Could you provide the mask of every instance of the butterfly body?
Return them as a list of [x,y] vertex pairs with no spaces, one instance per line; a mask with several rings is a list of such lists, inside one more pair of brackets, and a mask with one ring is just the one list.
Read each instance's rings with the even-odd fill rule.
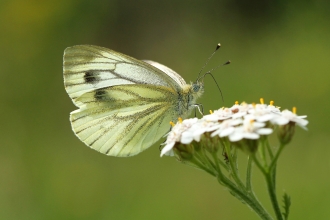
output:
[[153,61],[141,61],[120,53],[101,47],[86,45],[82,45],[67,48],[64,53],[64,60],[63,67],[65,88],[73,102],[79,109],[71,112],[70,117],[72,128],[79,139],[92,148],[107,155],[123,157],[136,155],[149,147],[161,138],[169,129],[169,121],[176,121],[179,117],[186,118],[194,107],[197,99],[203,92],[203,84],[199,82],[192,84],[186,84],[182,77],[171,69]]

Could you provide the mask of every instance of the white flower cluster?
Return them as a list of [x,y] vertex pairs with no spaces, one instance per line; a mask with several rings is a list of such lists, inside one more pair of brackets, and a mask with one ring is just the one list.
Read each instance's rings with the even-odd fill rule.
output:
[[294,107],[293,112],[288,110],[280,111],[279,108],[274,106],[272,101],[270,105],[262,104],[251,104],[243,103],[239,105],[236,101],[236,104],[229,108],[222,108],[213,112],[209,115],[205,115],[201,120],[196,118],[184,120],[185,121],[179,120],[167,135],[167,139],[161,152],[161,156],[165,155],[172,156],[174,155],[173,148],[175,143],[190,144],[193,140],[199,142],[202,134],[209,132],[212,137],[219,136],[220,138],[227,137],[232,142],[236,142],[245,139],[259,139],[260,135],[268,135],[273,132],[272,125],[277,125],[282,126],[292,122],[305,129],[308,121],[304,119],[308,116],[296,116]]

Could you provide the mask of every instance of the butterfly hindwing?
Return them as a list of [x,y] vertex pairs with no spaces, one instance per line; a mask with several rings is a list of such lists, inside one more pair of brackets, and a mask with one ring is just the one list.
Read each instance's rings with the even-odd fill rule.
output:
[[82,141],[92,148],[102,153],[114,156],[132,156],[144,150],[160,139],[169,128],[168,122],[172,120],[176,115],[175,108],[175,100],[167,98],[174,97],[175,93],[167,88],[150,85],[136,85],[121,85],[93,91],[81,95],[77,100],[87,104],[83,108],[72,112],[70,118],[74,132]]

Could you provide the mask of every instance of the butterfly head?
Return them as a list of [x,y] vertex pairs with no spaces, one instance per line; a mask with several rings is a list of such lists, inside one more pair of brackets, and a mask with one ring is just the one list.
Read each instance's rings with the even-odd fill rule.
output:
[[191,84],[190,87],[190,89],[188,97],[188,106],[193,106],[195,105],[198,98],[201,97],[204,91],[204,85],[202,81],[196,81],[196,82]]
[[197,82],[192,84],[191,89],[192,94],[196,94],[197,97],[196,98],[200,97],[204,91],[204,83],[201,81],[197,81]]

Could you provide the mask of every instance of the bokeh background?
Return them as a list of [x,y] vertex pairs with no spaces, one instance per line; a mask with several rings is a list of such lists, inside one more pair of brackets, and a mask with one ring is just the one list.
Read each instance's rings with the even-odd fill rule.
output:
[[[329,110],[330,80],[330,2],[325,0],[295,1],[269,1],[261,0],[239,1],[224,0],[212,1],[165,1],[65,0],[49,1],[1,0],[0,5],[0,68],[1,72],[0,91],[1,108],[0,157],[0,219],[254,219],[258,219],[254,213],[235,199],[209,175],[181,164],[169,157],[159,158],[159,144],[132,158],[107,157],[88,148],[75,137],[69,123],[69,113],[75,109],[63,86],[62,65],[63,52],[66,47],[81,44],[93,44],[113,49],[139,59],[151,59],[166,65],[180,73],[188,82],[193,81],[218,42],[223,46],[206,68],[206,71],[230,59],[232,64],[213,71],[225,98],[223,103],[215,84],[210,77],[205,80],[206,92],[200,101],[206,110],[232,105],[236,101],[258,102],[261,96],[268,102],[272,100],[284,109],[297,105],[299,115],[308,115],[309,131],[297,130],[294,140],[285,150],[278,164],[278,197],[287,192],[292,198],[291,219],[330,219],[330,141]],[[255,170],[254,187],[260,198],[272,214],[263,180]],[[240,152],[242,164],[246,163],[244,155]]]

